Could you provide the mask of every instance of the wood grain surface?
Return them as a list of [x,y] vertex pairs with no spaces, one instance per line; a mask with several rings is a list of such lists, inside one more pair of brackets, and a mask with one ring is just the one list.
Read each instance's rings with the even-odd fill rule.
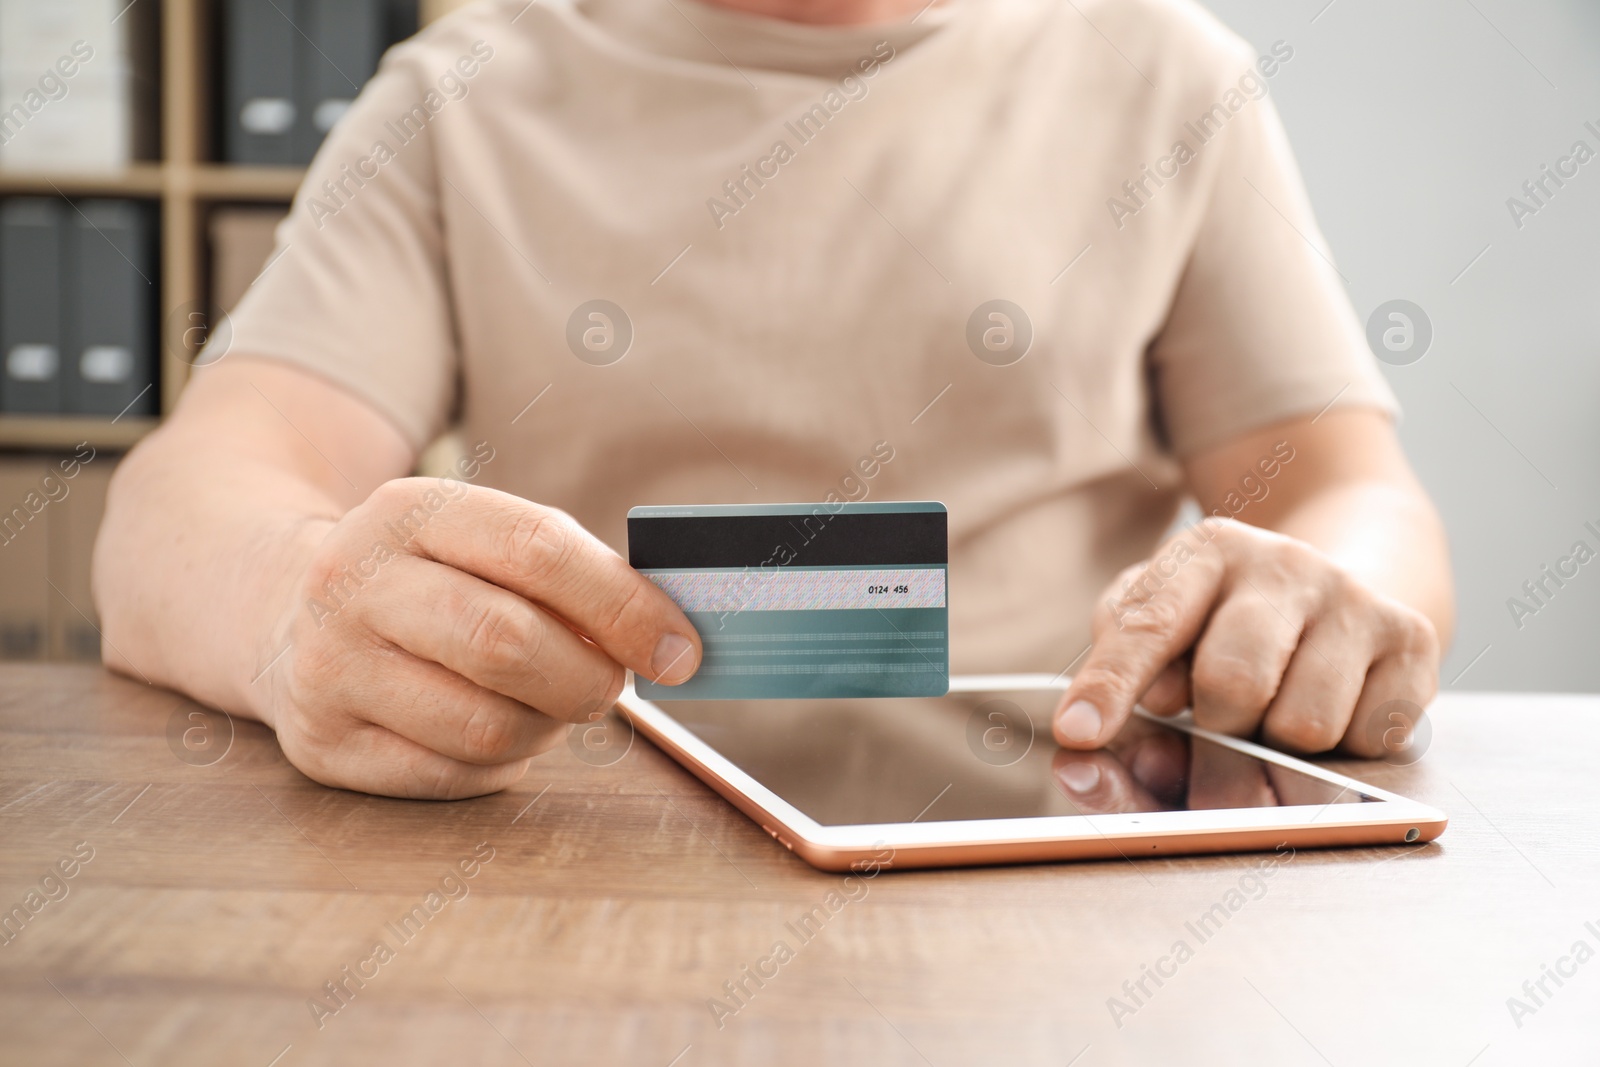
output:
[[[1600,698],[1446,693],[1434,708],[1431,750],[1414,767],[1339,763],[1340,769],[1449,811],[1453,825],[1426,847],[1300,852],[1263,881],[1250,877],[1261,857],[1233,856],[884,874],[857,884],[809,869],[642,739],[585,760],[567,746],[541,757],[514,791],[450,804],[389,800],[319,787],[289,766],[268,729],[205,712],[177,696],[85,667],[0,667],[0,910],[0,1063],[33,1065],[594,1064],[681,1067],[709,1064],[1334,1064],[1472,1065],[1600,1062],[1600,745]],[[1202,941],[1188,925],[1230,899],[1237,907]],[[792,925],[808,913],[822,917],[807,940]]]

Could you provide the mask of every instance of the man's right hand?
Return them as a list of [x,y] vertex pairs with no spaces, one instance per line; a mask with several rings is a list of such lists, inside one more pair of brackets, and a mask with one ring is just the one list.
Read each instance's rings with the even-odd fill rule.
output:
[[324,784],[405,797],[452,799],[495,792],[522,777],[531,758],[560,742],[572,724],[596,720],[611,708],[624,683],[624,668],[671,685],[688,679],[700,664],[701,642],[687,618],[665,594],[566,514],[505,493],[453,481],[411,477],[386,483],[337,521],[324,520],[307,534],[320,534],[279,634],[289,647],[257,683],[264,689],[261,717],[275,728],[285,754],[303,773]]

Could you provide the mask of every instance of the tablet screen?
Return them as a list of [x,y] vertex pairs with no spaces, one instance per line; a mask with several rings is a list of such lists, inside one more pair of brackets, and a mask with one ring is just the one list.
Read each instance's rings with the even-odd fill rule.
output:
[[1052,739],[1048,725],[1062,693],[1059,689],[953,692],[943,697],[813,701],[676,701],[659,707],[734,764],[819,824],[838,825],[1002,819],[1109,813],[1356,803],[1378,799],[1256,758],[1136,714],[1107,749],[1090,753],[1062,751]]

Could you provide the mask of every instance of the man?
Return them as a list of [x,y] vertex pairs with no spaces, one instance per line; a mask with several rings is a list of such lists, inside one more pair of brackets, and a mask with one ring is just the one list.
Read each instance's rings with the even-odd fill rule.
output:
[[[1300,752],[1382,753],[1391,701],[1429,702],[1452,609],[1446,546],[1435,514],[1400,453],[1393,409],[1312,218],[1265,85],[1294,62],[1292,41],[1258,56],[1186,0],[669,0],[481,0],[394,50],[314,163],[271,264],[233,316],[232,349],[198,371],[174,414],[118,470],[96,559],[107,663],[273,726],[289,759],[319,782],[408,797],[463,797],[507,787],[572,724],[601,716],[631,670],[675,684],[697,669],[700,641],[672,603],[617,556],[629,505],[859,498],[944,500],[950,508],[953,671],[1076,670],[1053,731],[1068,749],[1099,749],[1138,703]],[[454,421],[473,450],[456,483],[406,478],[422,447]],[[1186,493],[1214,518],[1159,545]]]

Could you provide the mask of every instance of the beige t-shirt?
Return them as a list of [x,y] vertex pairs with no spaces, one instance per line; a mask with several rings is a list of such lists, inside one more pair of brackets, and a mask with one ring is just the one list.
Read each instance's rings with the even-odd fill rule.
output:
[[1394,408],[1315,225],[1266,84],[1295,62],[1286,44],[1260,57],[1187,0],[952,0],[898,26],[816,27],[769,21],[685,0],[480,0],[395,49],[320,153],[279,239],[286,248],[235,312],[233,351],[307,366],[366,399],[419,447],[454,422],[497,454],[478,480],[567,511],[621,552],[630,505],[938,498],[950,507],[952,666],[956,671],[1059,670],[1085,647],[1092,600],[1118,569],[1149,553],[1182,499],[1179,459],[1262,425],[1336,404]]

